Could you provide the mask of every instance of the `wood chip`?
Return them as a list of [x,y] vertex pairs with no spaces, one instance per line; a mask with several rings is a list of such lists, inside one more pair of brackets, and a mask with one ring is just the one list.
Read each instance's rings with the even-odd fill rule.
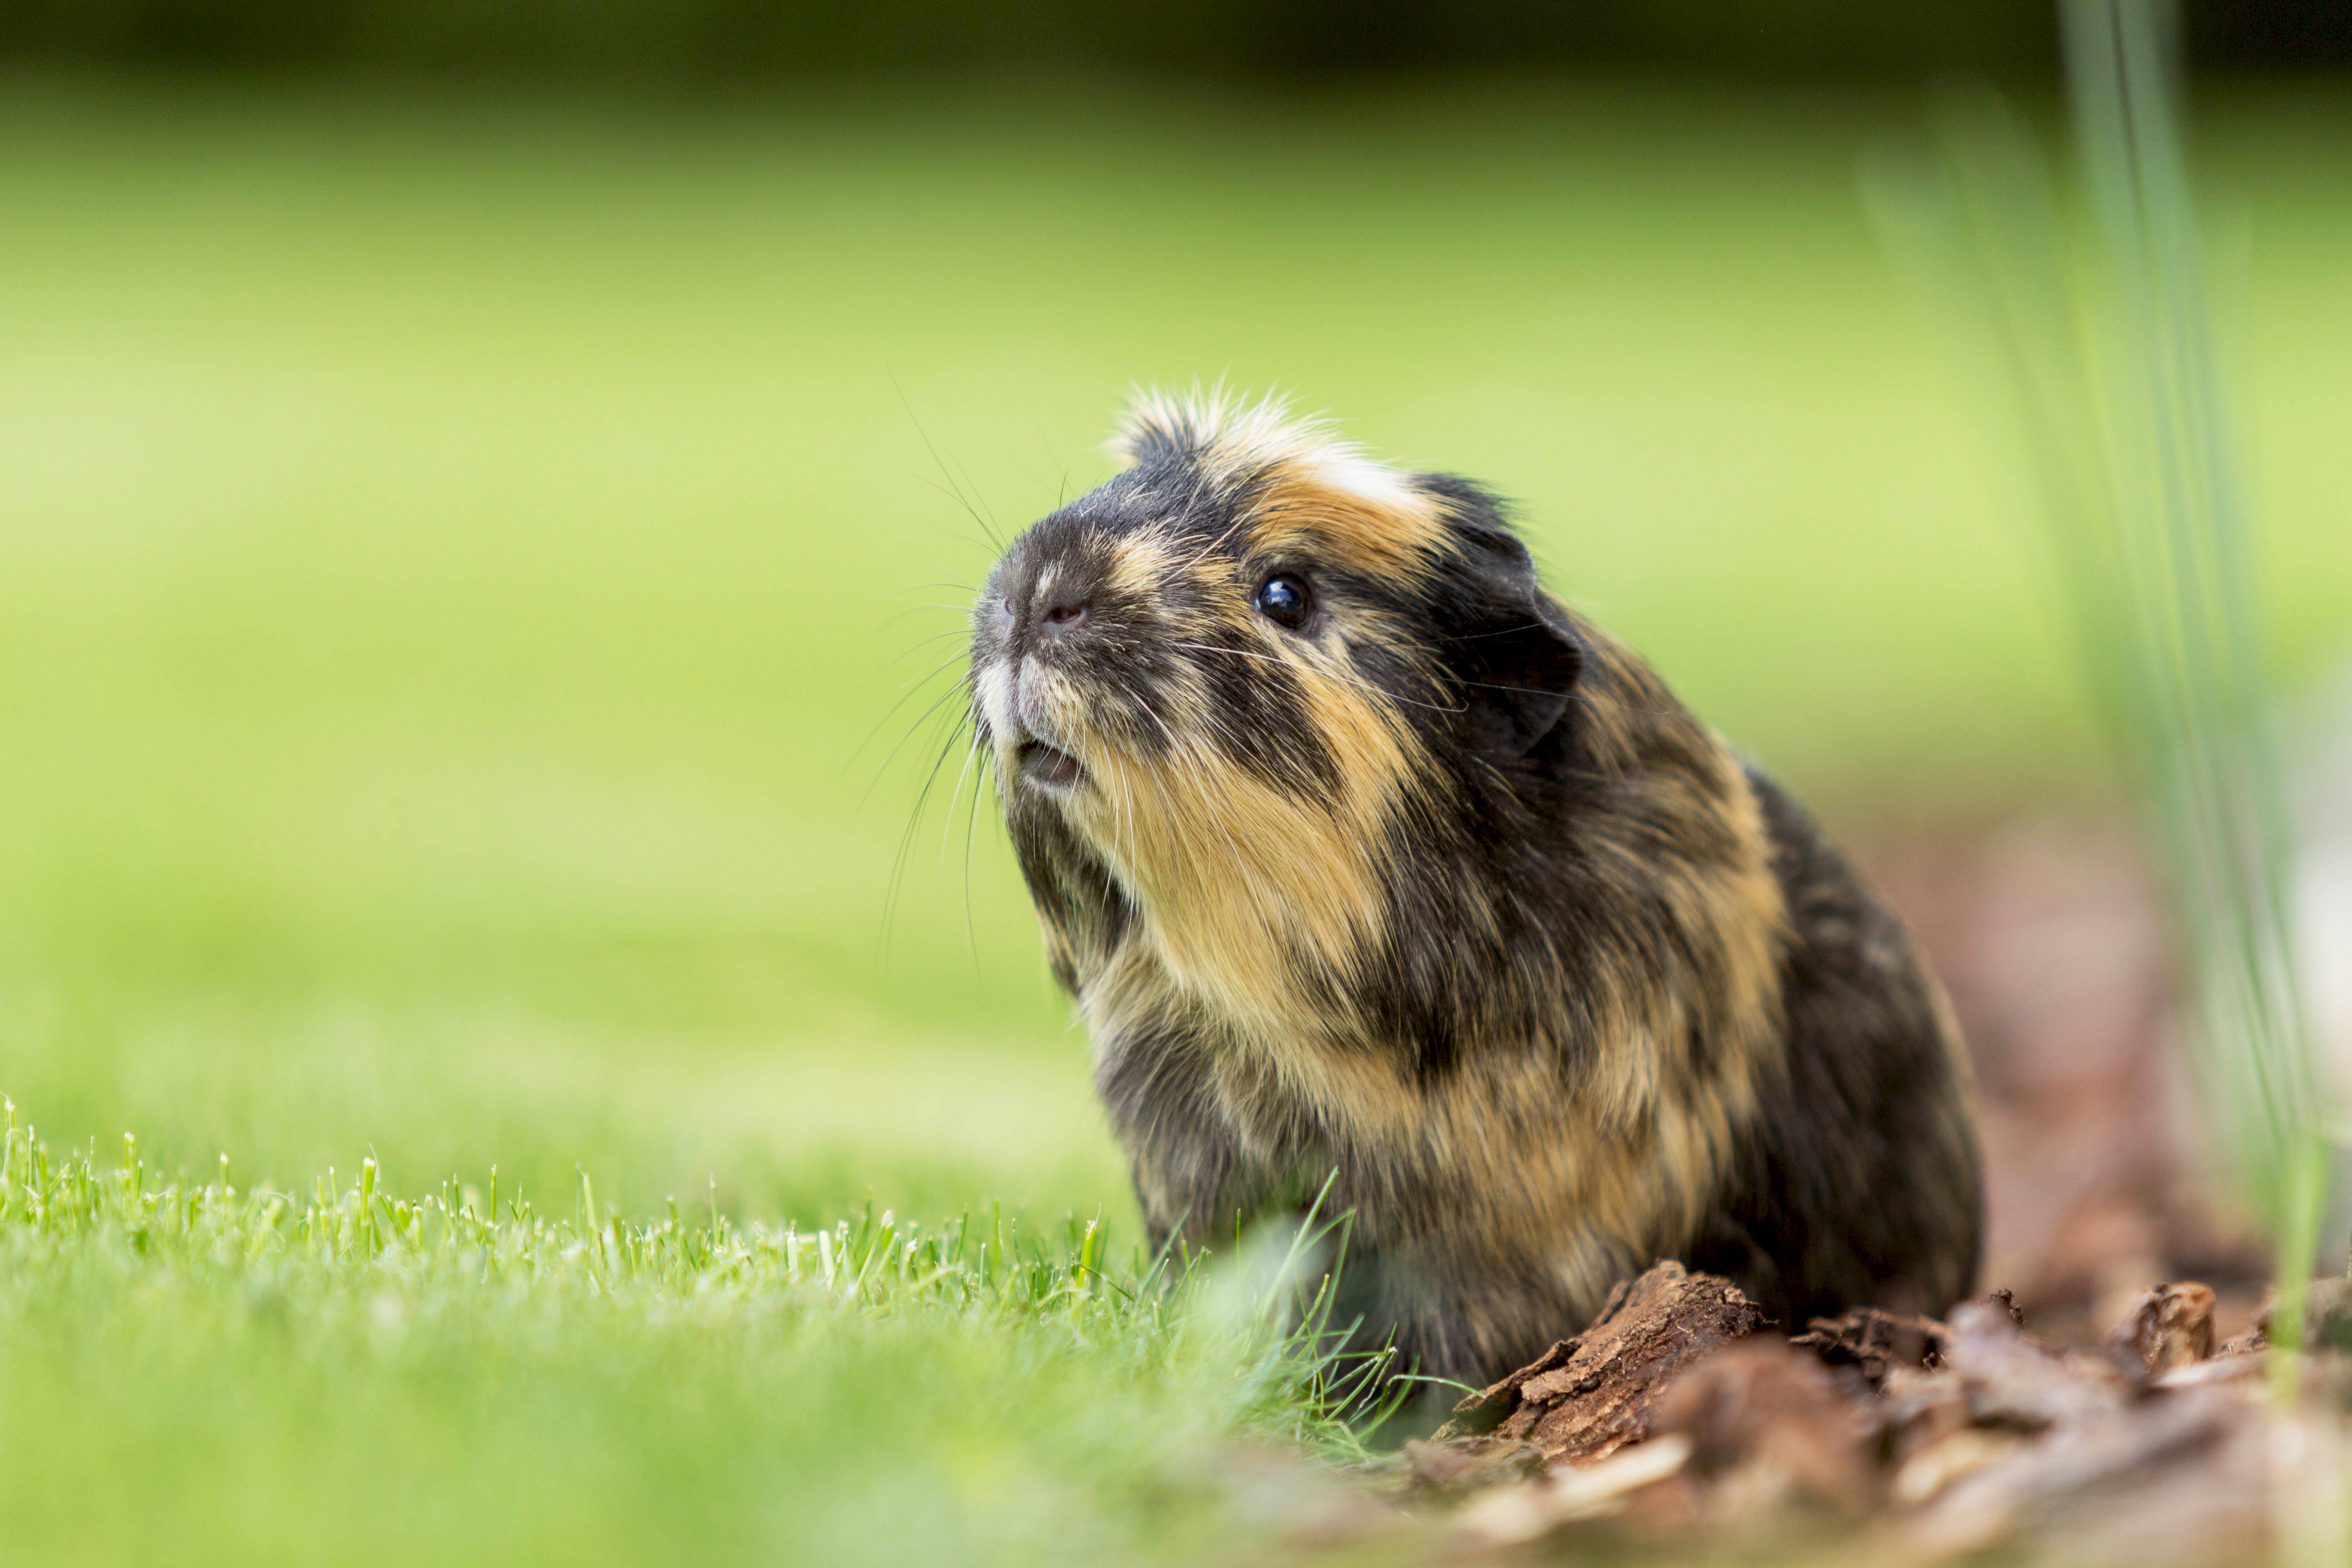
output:
[[1680,1264],[1666,1261],[1613,1290],[1599,1319],[1577,1339],[1559,1342],[1542,1358],[1458,1405],[1453,1420],[1432,1438],[1441,1444],[1480,1436],[1533,1444],[1550,1464],[1596,1461],[1649,1436],[1654,1404],[1674,1377],[1704,1356],[1751,1334],[1765,1320],[1762,1311],[1727,1279],[1688,1273]]
[[2202,1283],[2189,1282],[2161,1285],[2131,1298],[2123,1316],[2107,1336],[2106,1348],[2118,1363],[2151,1380],[2215,1355],[2214,1292]]

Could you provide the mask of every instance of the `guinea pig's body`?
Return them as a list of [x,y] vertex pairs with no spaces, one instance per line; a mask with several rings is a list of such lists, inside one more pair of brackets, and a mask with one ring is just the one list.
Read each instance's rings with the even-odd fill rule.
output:
[[1971,1288],[1982,1206],[1967,1068],[1940,994],[1904,932],[1790,801],[1693,718],[1639,659],[1548,596],[1492,499],[1469,483],[1379,467],[1273,407],[1146,400],[1122,434],[1126,472],[1032,527],[1006,553],[974,614],[971,700],[1055,971],[1089,1026],[1097,1079],[1155,1237],[1230,1238],[1238,1220],[1303,1206],[1329,1178],[1331,1208],[1353,1210],[1348,1309],[1430,1373],[1477,1382],[1520,1363],[1587,1322],[1613,1282],[1664,1257],[1728,1276],[1785,1322],[1864,1303],[1937,1310]]

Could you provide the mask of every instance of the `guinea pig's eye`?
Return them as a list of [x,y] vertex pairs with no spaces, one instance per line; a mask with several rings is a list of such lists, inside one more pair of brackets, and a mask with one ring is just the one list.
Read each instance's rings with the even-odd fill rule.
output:
[[1255,600],[1255,607],[1276,624],[1294,630],[1302,627],[1312,615],[1314,605],[1311,590],[1304,578],[1289,574],[1277,574],[1268,578],[1258,588]]

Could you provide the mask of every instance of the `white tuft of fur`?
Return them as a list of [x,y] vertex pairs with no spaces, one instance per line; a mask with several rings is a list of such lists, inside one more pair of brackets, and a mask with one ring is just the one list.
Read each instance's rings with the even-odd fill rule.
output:
[[1136,391],[1108,447],[1130,466],[1158,449],[1189,457],[1215,484],[1240,484],[1280,473],[1384,506],[1416,510],[1424,504],[1402,470],[1368,456],[1360,447],[1339,437],[1336,422],[1326,416],[1297,416],[1287,397],[1274,392],[1255,399],[1217,387],[1204,391],[1197,385],[1186,395],[1149,388]]

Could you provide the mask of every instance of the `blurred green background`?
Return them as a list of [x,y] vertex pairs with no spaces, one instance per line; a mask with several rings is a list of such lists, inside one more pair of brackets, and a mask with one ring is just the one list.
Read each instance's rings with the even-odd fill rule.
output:
[[[1477,476],[1519,500],[1553,585],[1645,650],[1706,715],[1843,822],[1966,816],[2105,787],[2026,487],[1876,245],[1857,194],[1860,162],[1916,137],[1921,96],[1908,79],[1774,74],[1769,54],[1717,75],[1473,69],[1279,76],[1280,50],[1229,47],[1212,74],[1145,74],[1107,43],[1087,65],[687,85],[595,77],[394,75],[413,8],[378,7],[374,35],[207,34],[203,7],[117,6],[112,35],[79,11],[16,12],[0,107],[0,1084],[60,1140],[141,1135],[162,1159],[296,1180],[375,1152],[406,1185],[457,1173],[568,1193],[582,1164],[627,1209],[708,1192],[738,1210],[825,1218],[866,1198],[929,1216],[988,1200],[1123,1216],[1126,1184],[984,801],[976,833],[933,799],[892,908],[893,865],[936,741],[916,728],[991,548],[957,491],[1004,533],[1108,472],[1097,444],[1133,383],[1284,387],[1383,455]],[[2352,98],[2335,79],[2264,76],[2208,87],[2197,127],[2282,667],[2305,681],[2333,667],[2352,625]],[[2039,12],[2018,41],[1978,37],[1985,59],[2032,73]],[[1660,34],[1632,56],[1721,64]]]

